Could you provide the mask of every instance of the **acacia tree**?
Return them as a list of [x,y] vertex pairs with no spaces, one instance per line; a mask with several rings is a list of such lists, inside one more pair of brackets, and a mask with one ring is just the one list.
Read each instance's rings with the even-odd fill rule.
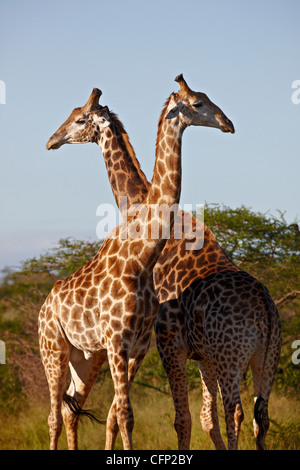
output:
[[22,264],[21,272],[28,275],[40,273],[44,274],[53,275],[60,278],[65,277],[71,274],[88,262],[99,250],[104,240],[92,241],[77,240],[70,237],[65,239],[59,239],[57,246],[39,257],[34,257],[24,261]]
[[253,211],[243,206],[233,209],[226,206],[205,206],[205,224],[211,229],[220,245],[232,261],[243,269],[249,272],[266,284],[276,301],[288,302],[300,293],[300,233],[297,221],[291,224],[287,223],[283,213],[278,212],[278,217]]

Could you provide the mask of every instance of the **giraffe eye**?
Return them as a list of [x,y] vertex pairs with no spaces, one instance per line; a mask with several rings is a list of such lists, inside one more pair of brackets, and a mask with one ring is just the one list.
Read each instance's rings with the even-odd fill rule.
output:
[[76,122],[76,123],[82,125],[80,124],[85,124],[85,120],[81,119],[77,121]]
[[197,102],[192,105],[196,108],[199,108],[203,106],[203,103],[201,102]]

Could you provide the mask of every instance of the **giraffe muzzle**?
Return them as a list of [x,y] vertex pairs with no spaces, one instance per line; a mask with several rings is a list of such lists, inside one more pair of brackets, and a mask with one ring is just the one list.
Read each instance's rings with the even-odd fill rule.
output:
[[60,148],[61,144],[62,146],[64,142],[60,139],[55,138],[55,136],[51,136],[46,145],[46,149],[49,150],[54,150]]
[[226,132],[235,133],[235,131],[233,123],[228,119],[226,115],[222,114],[216,114],[215,117],[219,124],[220,128],[223,131],[221,132]]
[[229,132],[233,134],[234,132],[235,134],[235,129],[233,124],[227,117],[225,121],[226,122],[226,126],[225,124],[223,132]]

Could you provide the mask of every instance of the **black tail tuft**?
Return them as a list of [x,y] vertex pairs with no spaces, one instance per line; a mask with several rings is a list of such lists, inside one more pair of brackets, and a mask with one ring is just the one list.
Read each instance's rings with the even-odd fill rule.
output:
[[257,450],[265,450],[265,437],[269,427],[268,408],[268,404],[266,400],[259,395],[255,403],[254,412],[254,417],[257,424],[259,428],[258,433],[256,437],[256,446]]
[[63,402],[66,407],[74,414],[79,417],[84,416],[89,418],[92,422],[96,422],[100,424],[106,424],[106,421],[103,421],[99,420],[91,410],[86,410],[82,409],[77,400],[73,397],[69,395],[65,392],[63,396]]
[[260,427],[261,427],[263,419],[263,412],[265,404],[265,400],[260,396],[256,399],[254,410],[254,416],[255,420],[259,426]]

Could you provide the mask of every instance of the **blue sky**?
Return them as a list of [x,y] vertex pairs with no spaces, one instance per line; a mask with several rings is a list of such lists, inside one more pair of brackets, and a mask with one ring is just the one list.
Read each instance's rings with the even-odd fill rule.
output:
[[100,149],[94,144],[65,146],[56,151],[47,152],[45,145],[48,139],[75,107],[84,105],[93,87],[102,89],[101,101],[118,114],[125,126],[147,178],[152,179],[157,123],[164,101],[179,86],[173,81],[176,75],[182,72],[192,89],[205,92],[235,124],[236,134],[224,134],[215,129],[188,128],[183,137],[183,159],[182,204],[218,203],[236,207],[244,205],[254,210],[276,214],[276,209],[285,212],[289,223],[300,217],[300,131],[300,105],[292,103],[292,83],[300,78],[300,4],[298,0],[275,1],[265,0],[246,2],[234,0],[208,2],[199,0],[104,1],[100,0],[68,1],[0,0],[0,7],[0,78],[6,85],[6,104],[0,104],[0,202],[0,269],[6,265],[16,266],[19,261],[54,246],[59,237],[96,238],[96,209],[99,204],[114,202]]

